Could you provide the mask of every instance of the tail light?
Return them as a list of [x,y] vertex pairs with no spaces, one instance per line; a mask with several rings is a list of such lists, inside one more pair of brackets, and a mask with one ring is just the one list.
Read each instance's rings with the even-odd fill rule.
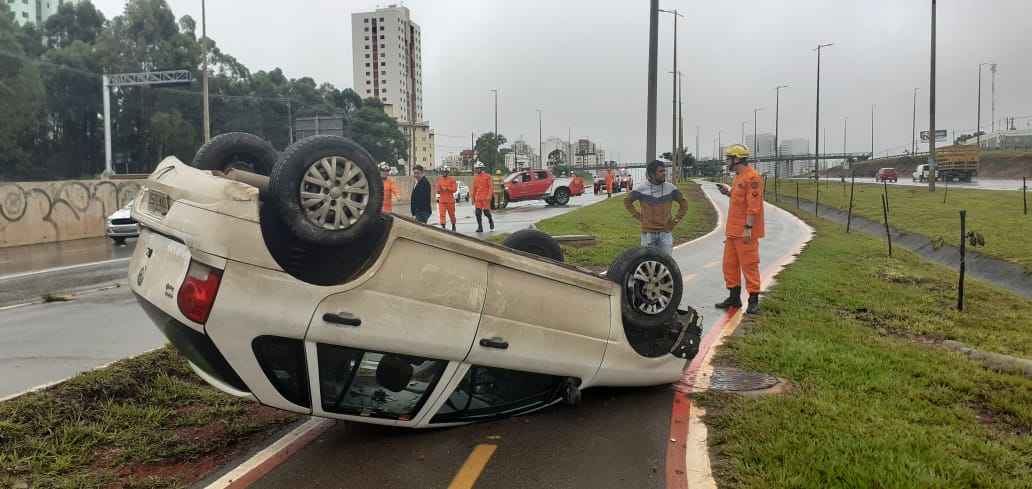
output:
[[186,318],[203,325],[208,318],[216,296],[221,280],[221,271],[196,261],[191,261],[188,271],[178,293],[177,302],[180,310]]

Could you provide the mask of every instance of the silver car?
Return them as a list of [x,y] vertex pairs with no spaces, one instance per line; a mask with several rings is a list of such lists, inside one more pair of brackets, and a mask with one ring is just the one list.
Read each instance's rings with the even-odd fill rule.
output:
[[120,245],[124,244],[127,238],[135,238],[139,236],[140,230],[138,222],[132,217],[131,212],[133,202],[131,201],[123,207],[106,218],[106,236],[114,241],[115,244]]

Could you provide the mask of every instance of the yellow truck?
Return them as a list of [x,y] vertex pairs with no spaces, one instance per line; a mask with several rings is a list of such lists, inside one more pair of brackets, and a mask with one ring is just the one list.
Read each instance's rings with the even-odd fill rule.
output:
[[[979,149],[972,145],[954,145],[936,149],[937,175],[937,180],[970,182],[977,174],[979,159]],[[929,168],[927,164],[917,165],[913,175],[913,181],[927,181]]]

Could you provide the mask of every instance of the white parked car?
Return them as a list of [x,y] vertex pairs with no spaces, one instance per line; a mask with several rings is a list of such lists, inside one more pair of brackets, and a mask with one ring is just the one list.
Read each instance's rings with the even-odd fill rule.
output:
[[[278,159],[268,142],[236,135],[232,145],[214,138],[192,166],[167,157],[144,183],[133,212],[143,229],[129,268],[129,283],[144,310],[201,377],[221,390],[285,410],[323,417],[415,428],[446,426],[526,413],[563,401],[575,405],[582,389],[594,386],[656,385],[678,381],[688,360],[697,353],[700,331],[695,311],[679,309],[682,277],[671,257],[648,248],[633,248],[617,259],[604,277],[563,263],[562,252],[555,240],[533,229],[514,233],[503,247],[381,212],[382,184],[371,156],[355,143],[337,136],[314,136],[290,145]],[[269,178],[238,168],[271,168]]]
[[[457,189],[455,193],[455,201],[458,202],[470,202],[470,190],[468,186],[462,181],[457,181]],[[435,192],[435,201],[439,201],[439,192]]]
[[105,236],[113,240],[115,244],[120,245],[124,244],[127,238],[137,238],[139,234],[139,226],[137,222],[131,215],[131,208],[134,202],[130,201],[129,203],[106,218]]

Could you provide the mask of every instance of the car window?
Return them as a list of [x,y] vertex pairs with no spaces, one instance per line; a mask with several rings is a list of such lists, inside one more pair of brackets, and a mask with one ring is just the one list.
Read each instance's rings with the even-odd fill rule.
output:
[[531,179],[531,177],[530,173],[525,173],[520,176],[522,182],[529,182]]
[[544,171],[536,171],[536,178],[539,179],[544,179],[548,177],[548,173]]
[[506,183],[518,180],[524,173],[514,173],[507,175],[502,181]]
[[548,405],[558,398],[558,392],[562,379],[556,376],[477,366],[472,366],[465,375],[459,385],[432,419],[431,423],[439,423],[488,419],[496,416],[516,414]]
[[367,351],[327,344],[317,344],[321,402],[324,412],[403,420],[409,420],[417,413],[435,386],[448,362],[404,355]]

